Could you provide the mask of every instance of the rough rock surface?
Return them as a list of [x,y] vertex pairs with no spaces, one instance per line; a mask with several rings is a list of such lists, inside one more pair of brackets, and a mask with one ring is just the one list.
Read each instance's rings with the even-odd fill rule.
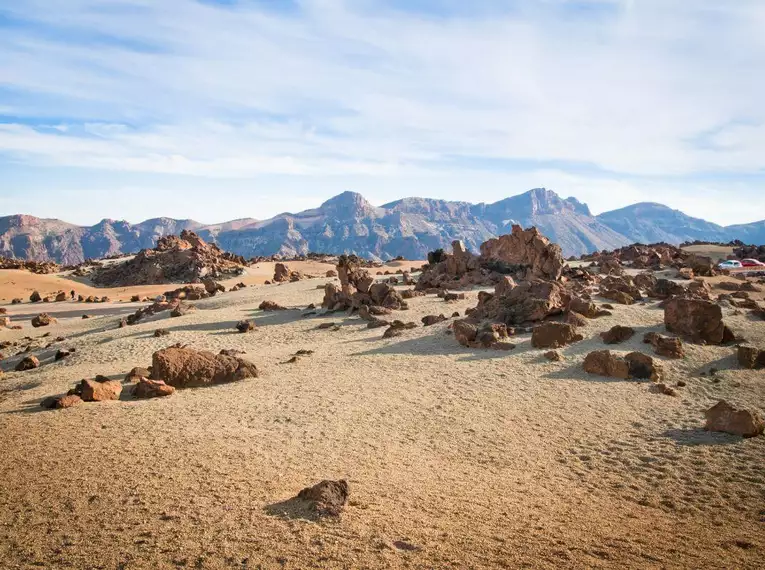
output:
[[258,371],[255,365],[238,357],[234,357],[186,348],[170,347],[154,353],[152,359],[152,379],[162,379],[169,385],[177,388],[196,387],[229,382],[258,376]]
[[634,336],[635,330],[631,327],[620,325],[616,325],[607,331],[601,333],[600,335],[605,344],[618,344],[624,342]]
[[721,344],[726,336],[725,326],[722,319],[722,311],[720,306],[712,302],[698,299],[680,298],[669,299],[665,305],[664,320],[667,330],[686,337],[695,342],[705,342],[709,344]]
[[34,369],[39,367],[40,365],[39,359],[35,356],[31,355],[24,358],[16,365],[15,370],[18,371],[26,371]]
[[325,480],[313,486],[304,488],[298,494],[296,498],[309,502],[310,507],[318,516],[330,516],[335,517],[339,516],[348,500],[349,494],[349,486],[346,480],[333,481],[329,480]]
[[570,295],[562,284],[556,281],[530,280],[523,281],[503,295],[495,295],[484,303],[479,305],[472,316],[482,319],[487,319],[512,325],[518,325],[523,323],[543,320],[548,317],[562,313],[568,305],[570,300]]
[[743,344],[738,346],[737,353],[737,357],[740,367],[747,369],[756,369],[765,367],[765,351],[754,346]]
[[237,276],[243,272],[245,261],[242,257],[225,252],[216,245],[207,243],[194,233],[184,229],[179,236],[170,235],[159,239],[154,249],[144,249],[131,259],[123,262],[96,268],[92,275],[93,282],[100,286],[111,287],[178,282],[183,283],[197,282],[205,277],[222,278]]
[[107,380],[102,382],[95,380],[83,379],[78,386],[79,395],[83,401],[90,402],[94,402],[112,400],[118,400],[122,390],[122,385],[120,381],[116,380]]
[[52,317],[46,313],[42,313],[32,318],[31,322],[32,326],[36,328],[47,326],[56,322],[56,319]]
[[721,400],[714,406],[705,412],[706,423],[705,429],[709,431],[723,432],[748,438],[760,435],[765,431],[765,422],[760,414],[753,410],[739,409],[728,403],[727,401]]
[[560,247],[541,234],[535,227],[525,230],[520,225],[513,225],[511,233],[491,239],[480,245],[482,263],[492,262],[508,266],[512,268],[519,266],[527,267],[526,278],[533,277],[551,280],[558,280],[561,276],[563,268],[565,264]]
[[576,328],[570,324],[557,322],[547,322],[534,327],[532,332],[531,343],[534,348],[559,348],[571,343],[579,341],[583,339],[582,335],[576,332]]
[[169,396],[175,391],[175,387],[167,385],[163,380],[153,380],[142,377],[134,387],[132,393],[135,398],[140,399],[145,399]]
[[684,348],[681,340],[676,337],[670,337],[653,332],[649,332],[644,335],[643,343],[651,344],[658,355],[676,359],[683,358],[685,354]]

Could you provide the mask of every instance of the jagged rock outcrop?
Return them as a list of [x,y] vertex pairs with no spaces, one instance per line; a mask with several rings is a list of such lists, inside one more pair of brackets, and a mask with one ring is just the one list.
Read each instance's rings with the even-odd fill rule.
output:
[[561,276],[563,268],[565,264],[560,246],[551,242],[535,227],[525,230],[518,225],[513,225],[512,233],[488,240],[481,245],[481,263],[486,264],[497,264],[511,271],[517,271],[518,267],[526,268],[525,277],[553,280],[558,280]]
[[206,278],[226,278],[240,275],[244,271],[245,262],[243,258],[223,251],[217,245],[209,244],[192,232],[184,230],[180,236],[168,236],[160,238],[155,248],[143,250],[130,260],[97,268],[92,275],[92,279],[95,284],[109,287],[180,282],[185,283],[196,282]]

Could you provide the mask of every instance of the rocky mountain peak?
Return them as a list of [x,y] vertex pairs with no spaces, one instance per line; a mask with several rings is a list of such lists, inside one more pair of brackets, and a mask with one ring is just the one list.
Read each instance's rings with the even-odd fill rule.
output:
[[357,219],[369,216],[374,216],[376,209],[361,194],[350,191],[346,191],[326,201],[318,209],[326,215],[337,218],[350,218]]

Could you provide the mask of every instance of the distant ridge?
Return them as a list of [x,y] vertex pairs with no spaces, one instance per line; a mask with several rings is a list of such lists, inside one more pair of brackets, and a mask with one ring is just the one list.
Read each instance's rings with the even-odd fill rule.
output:
[[59,220],[20,215],[0,217],[0,256],[41,261],[51,260],[65,264],[153,247],[160,237],[191,230],[227,251],[247,257],[278,254],[290,256],[316,251],[331,253],[352,253],[369,258],[388,259],[401,256],[411,259],[424,259],[428,252],[460,239],[473,251],[487,239],[509,232],[513,224],[529,227],[533,225],[561,246],[566,256],[579,255],[597,250],[612,249],[635,242],[650,243],[662,241],[677,244],[687,241],[727,241],[739,239],[747,243],[765,244],[765,221],[725,227],[690,216],[658,203],[641,203],[593,216],[588,206],[572,197],[564,199],[550,189],[538,188],[489,204],[422,198],[406,198],[375,207],[360,194],[348,191],[331,198],[316,208],[296,213],[284,213],[267,220],[244,218],[207,226],[195,221],[159,217],[135,224],[107,219],[87,228]]

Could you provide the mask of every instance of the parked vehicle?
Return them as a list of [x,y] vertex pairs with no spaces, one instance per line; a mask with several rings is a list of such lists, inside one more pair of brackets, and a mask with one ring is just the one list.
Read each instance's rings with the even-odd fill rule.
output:
[[737,260],[727,260],[718,264],[718,269],[723,270],[728,270],[733,269],[742,268],[743,266],[741,262]]
[[755,259],[742,259],[741,263],[743,267],[765,267],[765,263],[762,262]]

